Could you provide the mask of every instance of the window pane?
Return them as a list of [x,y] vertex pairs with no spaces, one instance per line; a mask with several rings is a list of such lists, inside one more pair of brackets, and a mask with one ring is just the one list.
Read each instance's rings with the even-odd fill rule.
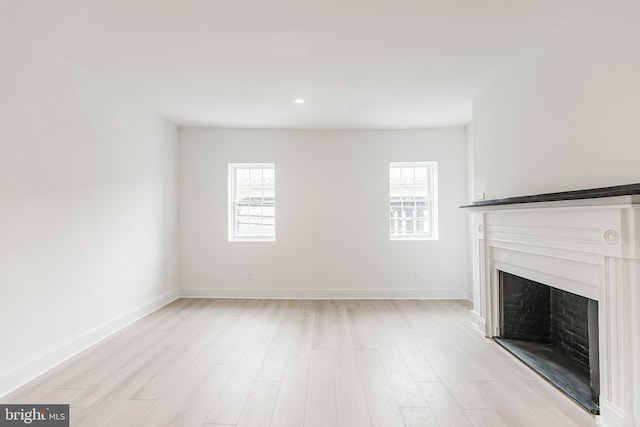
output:
[[267,185],[273,185],[275,181],[275,173],[274,169],[265,169],[263,170],[264,176],[264,184]]
[[236,169],[236,185],[248,185],[250,181],[249,178],[249,169]]
[[261,186],[262,184],[262,169],[250,169],[250,175],[251,185],[254,186]]
[[401,183],[401,168],[394,167],[390,167],[390,181],[391,185],[393,185]]
[[425,167],[417,167],[419,168],[415,168],[415,180],[416,184],[422,184],[426,183],[427,179],[427,168]]
[[402,182],[403,184],[407,184],[409,185],[413,183],[414,179],[414,168],[410,168],[404,167],[406,168],[402,168]]

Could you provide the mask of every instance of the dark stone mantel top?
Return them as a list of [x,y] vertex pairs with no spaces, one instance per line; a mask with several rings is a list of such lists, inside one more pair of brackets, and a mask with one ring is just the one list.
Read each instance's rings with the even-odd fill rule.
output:
[[469,205],[460,206],[460,208],[469,208],[487,206],[494,206],[527,203],[561,201],[586,199],[633,195],[640,195],[640,183],[635,184],[631,184],[590,189],[531,195],[505,198],[501,199],[485,200],[476,201]]

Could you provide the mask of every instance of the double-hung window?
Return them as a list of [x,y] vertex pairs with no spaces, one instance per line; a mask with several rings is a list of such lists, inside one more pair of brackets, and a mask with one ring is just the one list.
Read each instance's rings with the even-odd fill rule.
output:
[[389,169],[390,183],[390,240],[438,240],[437,209],[437,162],[392,162]]
[[275,241],[275,165],[271,163],[248,163],[244,164],[228,164],[229,182],[229,241]]

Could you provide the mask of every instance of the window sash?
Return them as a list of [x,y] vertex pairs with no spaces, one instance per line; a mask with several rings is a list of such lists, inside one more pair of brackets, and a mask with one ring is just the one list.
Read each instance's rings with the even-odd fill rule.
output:
[[262,240],[271,241],[275,240],[275,165],[261,163],[257,164],[252,163],[248,164],[229,164],[229,241],[251,240],[258,241]]
[[437,162],[391,162],[389,169],[390,196],[389,209],[389,216],[390,238],[394,240],[424,240],[437,239]]

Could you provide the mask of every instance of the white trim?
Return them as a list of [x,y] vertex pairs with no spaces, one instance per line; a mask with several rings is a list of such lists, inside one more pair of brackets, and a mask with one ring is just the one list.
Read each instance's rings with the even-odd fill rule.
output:
[[473,310],[470,310],[469,315],[469,320],[476,330],[483,335],[485,334],[486,327],[486,323],[479,313]]
[[184,298],[221,298],[274,299],[398,299],[442,299],[467,300],[467,289],[461,289],[258,289],[220,288],[216,289],[198,288],[194,289],[182,289],[179,294]]
[[231,243],[236,242],[273,242],[277,241],[275,236],[269,236],[267,237],[235,237],[232,239],[227,240]]
[[435,237],[431,235],[393,235],[390,237],[390,241],[435,241],[439,240],[437,236]]
[[600,416],[598,420],[598,424],[602,426],[611,427],[623,427],[630,426],[630,424],[625,424],[625,413],[619,408],[605,401],[600,403]]
[[105,339],[129,325],[179,298],[178,290],[174,289],[143,304],[138,307],[121,314],[94,327],[82,334],[71,338],[51,349],[24,362],[0,374],[0,397],[11,392],[90,347]]

